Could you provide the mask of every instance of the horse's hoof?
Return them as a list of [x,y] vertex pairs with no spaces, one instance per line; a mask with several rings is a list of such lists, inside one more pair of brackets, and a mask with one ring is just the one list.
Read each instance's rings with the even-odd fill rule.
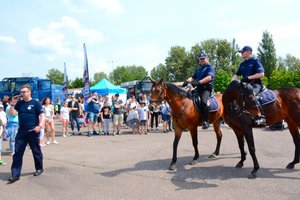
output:
[[196,165],[197,161],[198,160],[193,160],[188,164],[191,165]]
[[248,177],[248,179],[255,179],[257,177],[256,174],[257,173],[251,173]]
[[243,163],[239,163],[234,167],[238,168],[242,168],[243,167]]
[[213,153],[214,154],[209,155],[208,158],[212,159],[216,159],[217,157],[217,155]]
[[294,164],[290,163],[286,166],[286,169],[294,169]]
[[176,170],[176,165],[175,164],[171,164],[169,168],[169,170]]

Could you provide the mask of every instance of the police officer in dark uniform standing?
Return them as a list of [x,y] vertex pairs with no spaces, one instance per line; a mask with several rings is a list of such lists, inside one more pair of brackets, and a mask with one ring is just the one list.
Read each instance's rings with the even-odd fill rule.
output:
[[193,76],[189,77],[183,84],[183,87],[187,86],[188,83],[193,83],[191,82],[196,81],[195,85],[196,87],[197,85],[196,90],[199,95],[201,99],[201,115],[203,119],[203,122],[202,129],[208,129],[209,127],[209,123],[208,116],[209,112],[207,103],[210,96],[212,92],[215,73],[214,66],[209,63],[208,59],[208,55],[206,53],[202,53],[198,56],[199,60],[199,66],[194,73]]
[[[240,63],[240,65],[236,73],[233,77],[232,80],[238,80],[238,76],[242,76],[241,82],[249,83],[252,85],[254,94],[252,95],[257,95],[261,90],[263,88],[261,79],[264,77],[264,68],[262,64],[259,59],[255,58],[252,57],[252,48],[249,46],[244,46],[239,52],[244,60]],[[255,118],[256,125],[265,125],[265,118],[262,112],[263,112],[262,108],[257,99],[256,103],[259,108],[261,112],[261,114]]]
[[[19,127],[18,132],[15,139],[15,153],[13,157],[13,162],[11,168],[12,177],[8,180],[11,184],[19,179],[21,174],[23,155],[28,143],[30,147],[33,155],[36,170],[33,175],[38,176],[43,173],[43,157],[39,143],[39,137],[40,131],[44,122],[44,116],[42,107],[41,103],[37,100],[32,99],[31,94],[31,90],[29,85],[22,86],[20,91],[21,95],[16,96],[12,99],[11,104],[9,111],[10,115],[14,115],[18,114],[19,120]],[[17,101],[19,97],[22,97],[22,100]]]

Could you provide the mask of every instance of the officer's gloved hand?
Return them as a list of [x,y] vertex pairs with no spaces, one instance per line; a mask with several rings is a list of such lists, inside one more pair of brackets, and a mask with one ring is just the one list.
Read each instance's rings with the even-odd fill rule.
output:
[[193,87],[197,87],[201,85],[198,81],[196,83],[195,81],[192,85]]
[[247,77],[245,77],[241,79],[241,82],[249,83],[250,81],[251,80]]
[[189,83],[190,82],[184,81],[182,87],[186,87]]

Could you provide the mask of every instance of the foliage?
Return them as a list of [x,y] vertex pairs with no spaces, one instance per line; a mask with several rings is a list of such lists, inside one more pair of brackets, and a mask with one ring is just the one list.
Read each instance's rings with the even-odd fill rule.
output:
[[150,74],[151,78],[156,79],[154,80],[159,80],[160,78],[164,78],[165,81],[167,76],[168,77],[166,66],[160,63],[159,65],[152,69]]
[[83,88],[83,78],[80,78],[76,77],[74,81],[71,81],[70,86],[70,88]]
[[285,59],[284,60],[284,65],[285,65],[287,69],[294,71],[300,71],[300,59],[295,57],[295,56],[290,55],[292,54],[287,54]]
[[48,72],[48,74],[46,74],[46,77],[51,80],[53,84],[56,84],[63,85],[64,75],[63,73],[58,70],[53,68],[54,69],[50,69]]
[[300,71],[294,71],[283,69],[277,71],[275,70],[273,71],[270,78],[268,82],[268,88],[273,89],[277,89],[283,87],[296,87],[300,88]]
[[104,78],[108,79],[107,78],[107,77],[106,73],[102,72],[96,72],[93,77],[94,77],[94,80],[91,84],[92,87],[94,85]]
[[186,80],[186,79],[188,76],[187,72],[187,68],[189,67],[187,64],[187,54],[184,47],[176,46],[173,47],[172,46],[168,56],[165,61],[166,61],[166,75],[168,76],[164,77],[166,80],[167,81],[174,82]]
[[268,78],[270,78],[272,71],[276,69],[276,61],[277,63],[276,55],[276,51],[275,46],[273,41],[272,36],[269,32],[265,31],[263,33],[262,40],[259,44],[257,57],[259,58],[263,65],[265,70],[265,76]]
[[214,82],[214,91],[217,92],[223,92],[227,87],[231,80],[231,78],[232,76],[227,72],[221,69],[217,69],[219,70],[216,70],[216,76]]
[[113,84],[118,85],[119,85],[124,82],[135,80],[140,80],[146,76],[148,76],[148,73],[144,67],[132,65],[133,66],[119,66],[115,69],[109,75],[109,79]]

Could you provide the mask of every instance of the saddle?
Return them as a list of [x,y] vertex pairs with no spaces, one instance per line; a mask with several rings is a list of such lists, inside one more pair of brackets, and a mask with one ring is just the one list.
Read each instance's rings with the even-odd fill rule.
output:
[[261,105],[262,106],[272,103],[277,99],[275,92],[272,90],[270,90],[265,87],[254,97],[259,101],[259,102]]
[[[220,106],[216,98],[215,99],[214,93],[212,93],[207,103],[208,104],[209,112],[215,112],[219,110],[220,108]],[[192,98],[194,106],[199,113],[201,109],[200,102],[201,104],[201,99],[197,92],[194,89],[192,92]]]

